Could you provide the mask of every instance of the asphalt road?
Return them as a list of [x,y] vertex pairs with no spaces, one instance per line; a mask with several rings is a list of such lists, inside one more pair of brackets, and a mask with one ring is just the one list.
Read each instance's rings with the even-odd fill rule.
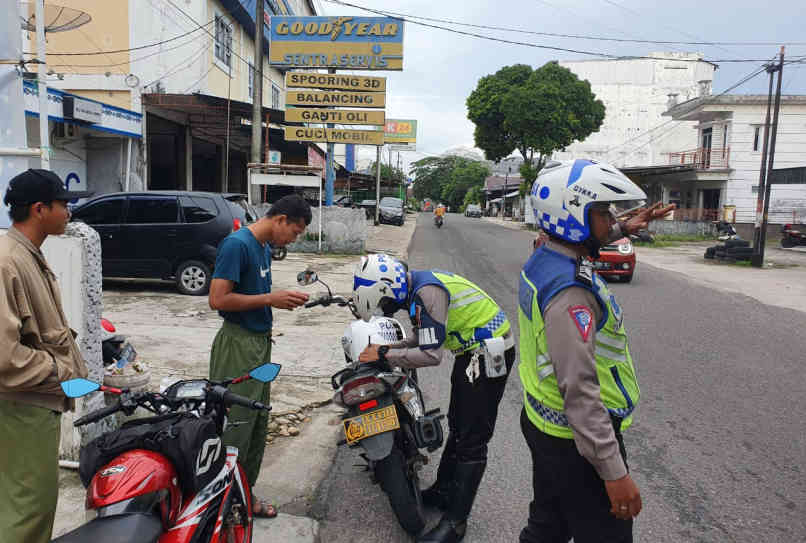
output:
[[[806,363],[806,313],[762,305],[750,298],[693,285],[686,278],[639,264],[638,272],[632,284],[613,284],[612,288],[623,308],[643,394],[634,425],[626,434],[630,467],[642,494],[644,509],[636,522],[636,542],[806,542]],[[451,214],[440,231],[434,227],[429,215],[420,215],[410,253],[411,268],[442,269],[456,272],[479,284],[503,306],[517,330],[516,294],[518,273],[528,254],[531,234]],[[470,520],[466,542],[515,542],[527,516],[531,492],[531,461],[518,425],[522,391],[517,372],[512,372],[501,406],[487,470]],[[361,463],[356,452],[342,447],[330,473],[319,489],[313,512],[321,521],[321,542],[403,542],[411,539],[399,528],[383,492],[369,481],[368,474],[352,466]],[[446,366],[421,371],[428,406],[447,407],[450,368]],[[439,452],[421,473],[426,485],[432,482]],[[437,514],[430,512],[430,523],[437,522]]]

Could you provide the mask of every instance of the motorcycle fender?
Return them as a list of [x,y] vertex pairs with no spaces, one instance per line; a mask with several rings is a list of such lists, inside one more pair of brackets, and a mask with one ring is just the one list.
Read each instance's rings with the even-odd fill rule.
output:
[[373,461],[378,461],[386,457],[390,454],[394,444],[394,431],[390,431],[384,433],[375,435],[364,439],[359,442],[360,446],[364,449],[368,458]]

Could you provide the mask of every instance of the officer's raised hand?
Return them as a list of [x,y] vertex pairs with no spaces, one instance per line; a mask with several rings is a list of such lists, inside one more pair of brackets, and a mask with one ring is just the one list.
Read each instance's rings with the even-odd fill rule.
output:
[[639,489],[629,474],[621,478],[616,480],[605,481],[606,490],[611,503],[611,513],[618,518],[624,520],[628,520],[637,516],[640,512],[642,508],[642,502]]
[[649,222],[665,217],[676,208],[676,204],[671,204],[661,207],[663,202],[658,202],[648,207],[637,210],[631,214],[630,218],[622,223],[622,232],[626,234],[634,234],[648,227]]

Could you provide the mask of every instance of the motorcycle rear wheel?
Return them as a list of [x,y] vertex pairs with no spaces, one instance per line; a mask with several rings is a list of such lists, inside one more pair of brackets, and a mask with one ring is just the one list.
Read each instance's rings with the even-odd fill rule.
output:
[[383,491],[387,494],[392,508],[400,524],[409,534],[416,535],[420,533],[425,526],[418,482],[416,474],[411,477],[404,453],[395,446],[387,457],[377,462],[375,466],[375,476]]

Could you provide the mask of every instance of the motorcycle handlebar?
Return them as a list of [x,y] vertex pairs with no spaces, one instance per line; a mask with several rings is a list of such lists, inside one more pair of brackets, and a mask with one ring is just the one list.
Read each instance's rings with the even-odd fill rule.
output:
[[235,405],[257,410],[265,410],[270,411],[271,407],[255,400],[250,399],[231,392],[225,387],[219,385],[215,385],[210,389],[210,393],[215,397],[223,402],[227,406],[231,406]]
[[120,401],[110,406],[105,407],[90,413],[80,418],[74,422],[74,426],[78,427],[95,422],[119,411],[121,406]]
[[342,306],[348,305],[349,301],[344,298],[340,296],[325,296],[308,302],[303,306],[306,308],[310,308],[319,305],[328,306],[332,303]]

